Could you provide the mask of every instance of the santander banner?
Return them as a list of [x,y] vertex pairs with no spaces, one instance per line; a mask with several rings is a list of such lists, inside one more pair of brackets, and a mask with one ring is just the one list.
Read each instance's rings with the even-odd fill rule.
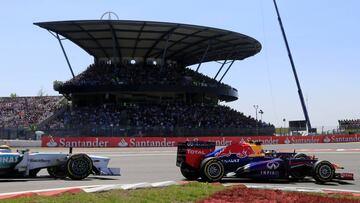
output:
[[309,136],[241,136],[211,137],[62,137],[42,136],[42,147],[85,147],[83,148],[95,147],[103,148],[110,147],[176,147],[178,142],[193,141],[215,141],[217,146],[223,146],[235,143],[254,141],[254,142],[259,141],[265,144],[286,144],[309,143],[330,143],[353,142],[360,142],[360,134],[354,134],[350,135],[331,135]]

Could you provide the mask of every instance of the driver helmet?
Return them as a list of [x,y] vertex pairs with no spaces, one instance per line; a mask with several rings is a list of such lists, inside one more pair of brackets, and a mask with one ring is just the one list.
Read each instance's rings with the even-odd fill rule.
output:
[[3,153],[7,153],[11,152],[11,150],[10,146],[6,145],[0,145],[0,153],[3,152]]

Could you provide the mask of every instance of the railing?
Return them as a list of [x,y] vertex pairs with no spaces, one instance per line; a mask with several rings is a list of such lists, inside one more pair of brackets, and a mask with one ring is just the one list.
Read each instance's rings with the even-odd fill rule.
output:
[[347,128],[336,126],[312,126],[317,129],[316,133],[311,133],[309,134],[305,131],[290,131],[290,129],[286,127],[279,127],[275,128],[275,134],[279,136],[283,136],[306,135],[316,135],[343,134],[356,134],[360,133],[360,128]]
[[27,128],[24,128],[21,127],[17,128],[0,128],[0,139],[27,139],[25,140],[31,139],[35,139],[35,133]]
[[[63,136],[226,136],[249,135],[256,135],[256,129],[236,128],[175,128],[153,127],[99,127],[93,126],[95,127],[85,126],[87,127],[82,127],[70,129],[48,129],[43,131],[47,134]],[[274,128],[258,128],[258,135],[272,135],[274,132]]]
[[[341,129],[335,126],[321,126],[317,127],[317,134],[308,134],[304,131],[295,132],[289,132],[287,128],[279,128],[275,129],[271,127],[247,128],[176,128],[154,127],[137,127],[115,126],[109,127],[87,126],[77,126],[76,128],[52,129],[36,129],[43,131],[46,135],[61,136],[117,136],[121,137],[158,136],[170,137],[197,136],[253,136],[274,135],[278,136],[293,135],[315,135],[338,134],[356,134],[360,133],[360,129]],[[0,128],[0,139],[36,139],[35,131],[28,128],[20,128]]]
[[58,87],[55,90],[62,94],[77,93],[83,93],[106,92],[164,92],[177,92],[198,93],[215,94],[219,96],[222,100],[231,101],[235,101],[238,97],[238,92],[236,89],[226,85],[218,84],[191,85],[174,84],[170,83],[171,84],[156,84],[138,85],[134,84],[112,85],[76,85],[78,86],[72,85]]
[[[175,128],[153,127],[126,127],[116,126],[110,127],[88,126],[79,126],[75,128],[51,129],[39,129],[48,135],[59,136],[125,136],[123,137],[132,136],[174,136],[172,137],[180,136],[236,136],[269,135],[273,135],[275,131],[273,127],[265,127],[256,129],[252,128]],[[0,128],[0,139],[35,139],[35,133],[25,129],[19,128]]]

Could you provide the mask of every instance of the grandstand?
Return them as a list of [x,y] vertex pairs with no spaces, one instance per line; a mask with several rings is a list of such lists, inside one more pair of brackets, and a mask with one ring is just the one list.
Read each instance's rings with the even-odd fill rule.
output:
[[[34,112],[37,116],[28,121],[13,122],[13,126],[9,126],[10,122],[19,119],[18,112],[5,111],[6,119],[0,123],[4,127],[26,126],[33,125],[49,134],[66,136],[77,135],[112,136],[116,135],[127,136],[159,136],[244,135],[272,135],[275,129],[273,125],[264,122],[253,118],[219,103],[238,100],[238,93],[236,89],[221,82],[235,61],[244,59],[254,55],[261,50],[261,44],[254,39],[242,34],[226,30],[202,26],[172,23],[141,21],[107,20],[88,20],[86,21],[65,21],[34,23],[52,33],[61,42],[60,35],[76,44],[94,57],[94,63],[89,65],[83,72],[75,76],[69,62],[69,67],[74,77],[66,81],[54,81],[54,89],[64,96],[60,105],[61,97],[45,97],[41,101],[42,107],[36,108]],[[221,65],[217,74],[213,78],[198,72],[204,62],[221,61]],[[20,111],[30,116],[29,109],[33,108],[26,105]],[[227,66],[224,74],[218,78],[219,74]],[[15,98],[13,102],[18,101],[23,103],[21,98]],[[3,98],[4,104],[12,98]],[[187,68],[192,65],[196,66],[196,70]],[[27,97],[25,101],[33,99]]]
[[344,132],[349,133],[356,133],[360,132],[360,119],[345,119],[343,120],[338,120],[339,125],[339,129]]
[[0,126],[5,128],[24,127],[28,127],[32,125],[37,125],[51,116],[54,112],[58,110],[61,97],[59,96],[41,96],[37,97],[6,97],[0,98]]

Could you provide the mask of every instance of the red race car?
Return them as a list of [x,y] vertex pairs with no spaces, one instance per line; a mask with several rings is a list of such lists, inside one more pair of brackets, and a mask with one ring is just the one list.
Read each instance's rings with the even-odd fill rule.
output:
[[264,151],[260,143],[238,143],[230,145],[226,147],[215,150],[215,142],[187,142],[178,144],[177,159],[176,163],[184,177],[190,180],[196,180],[200,177],[207,182],[220,181],[223,177],[231,175],[241,178],[266,179],[277,179],[300,180],[306,177],[311,177],[321,184],[335,179],[350,180],[354,180],[353,173],[338,173],[337,169],[344,169],[338,165],[325,160],[319,160],[314,156],[310,156],[300,153],[287,153],[277,152],[273,150],[269,151]]

